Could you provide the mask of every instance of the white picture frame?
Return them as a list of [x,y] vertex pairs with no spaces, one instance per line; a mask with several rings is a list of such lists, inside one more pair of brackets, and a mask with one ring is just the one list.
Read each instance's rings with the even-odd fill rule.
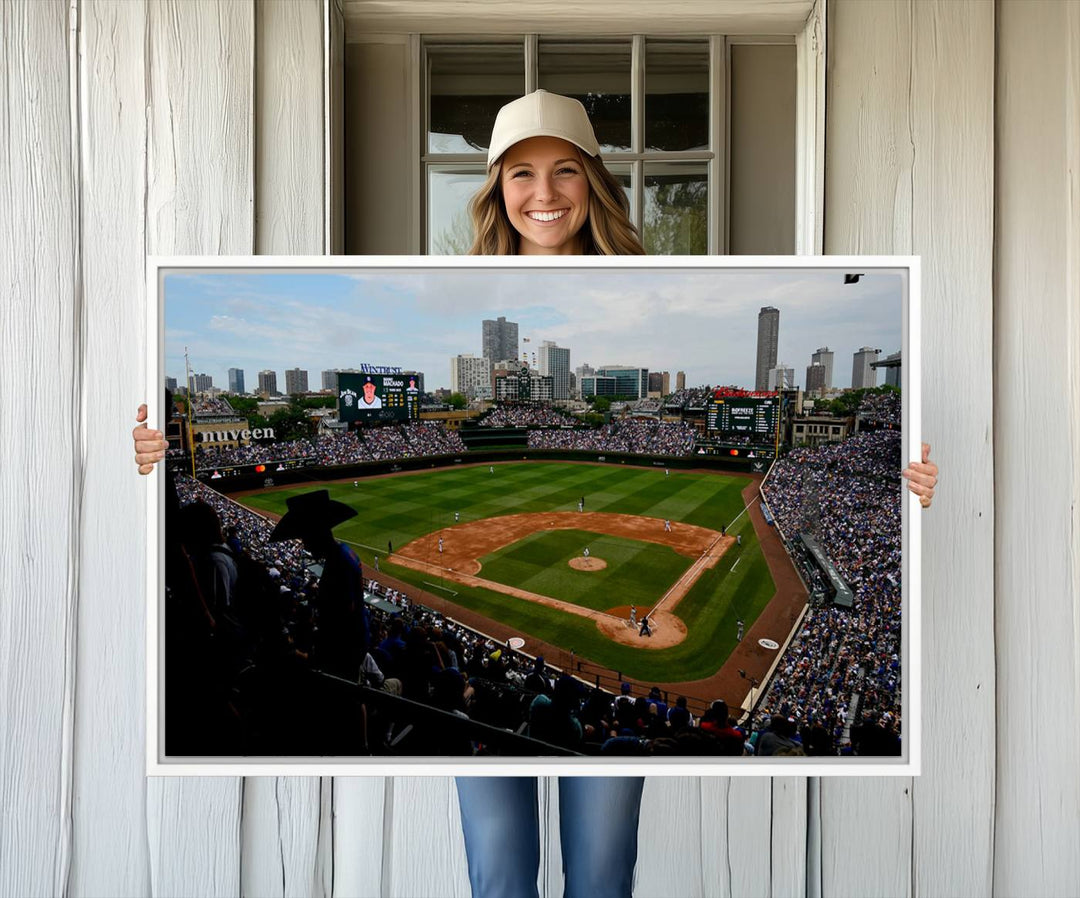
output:
[[[663,757],[645,760],[623,757],[478,757],[223,758],[186,758],[165,756],[161,668],[165,478],[159,464],[148,492],[146,647],[147,774],[216,776],[463,775],[791,776],[915,776],[921,772],[921,594],[920,509],[918,499],[905,488],[901,502],[902,574],[902,633],[901,646],[903,745],[901,757],[773,758]],[[904,460],[919,459],[921,446],[920,265],[919,257],[867,256],[720,257],[361,257],[265,256],[261,257],[150,257],[147,261],[147,296],[152,298],[148,309],[146,392],[151,426],[162,426],[161,399],[166,348],[164,278],[171,273],[340,272],[402,272],[519,271],[566,272],[568,276],[615,271],[663,272],[674,277],[679,272],[729,271],[824,272],[841,276],[847,273],[896,273],[902,277],[902,443]]]

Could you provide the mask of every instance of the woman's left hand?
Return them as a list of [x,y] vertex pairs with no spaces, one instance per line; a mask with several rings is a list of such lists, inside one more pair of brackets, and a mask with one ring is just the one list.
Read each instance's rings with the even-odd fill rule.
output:
[[929,459],[930,445],[922,442],[922,462],[913,462],[902,471],[902,476],[908,480],[908,488],[917,495],[923,508],[930,507],[934,495],[938,474],[938,467]]

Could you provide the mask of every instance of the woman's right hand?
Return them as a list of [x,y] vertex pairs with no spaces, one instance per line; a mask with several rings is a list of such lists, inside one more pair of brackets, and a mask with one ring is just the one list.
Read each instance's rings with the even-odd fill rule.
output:
[[164,458],[167,443],[162,432],[154,430],[149,430],[145,422],[147,418],[147,406],[144,402],[139,407],[136,418],[139,423],[132,431],[135,451],[135,461],[138,466],[139,473],[143,475],[149,474],[153,470],[156,463]]

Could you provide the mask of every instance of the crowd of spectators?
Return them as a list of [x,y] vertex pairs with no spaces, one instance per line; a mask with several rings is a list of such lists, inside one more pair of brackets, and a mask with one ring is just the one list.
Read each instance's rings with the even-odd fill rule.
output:
[[860,424],[864,423],[879,427],[899,429],[901,425],[901,395],[897,392],[888,392],[884,393],[868,393],[863,396],[857,410],[857,414]]
[[479,426],[498,428],[509,427],[553,427],[572,426],[579,423],[574,417],[548,404],[542,403],[506,403],[496,407],[479,420]]
[[392,425],[337,434],[328,434],[316,438],[262,443],[251,443],[233,448],[221,448],[200,445],[196,446],[196,468],[203,469],[232,465],[279,462],[294,459],[309,459],[314,464],[327,466],[462,453],[466,451],[460,435],[440,424],[418,422],[401,425]]
[[616,420],[594,429],[552,430],[533,430],[528,433],[528,444],[531,449],[558,449],[650,455],[685,456],[692,454],[695,441],[695,430],[690,424],[666,422],[646,419]]
[[627,405],[626,408],[627,413],[633,415],[642,415],[659,416],[662,404],[662,400],[655,398],[643,398]]
[[693,388],[685,388],[677,391],[666,397],[663,401],[664,408],[670,410],[702,410],[706,407],[714,392],[712,386],[701,386]]
[[236,412],[225,397],[208,397],[200,395],[193,400],[192,407],[196,419],[201,415],[226,416],[236,416]]
[[[780,663],[762,703],[762,719],[772,711],[803,726],[821,727],[836,745],[857,753],[876,754],[898,752],[901,724],[900,653],[901,631],[901,447],[899,431],[885,430],[857,434],[842,443],[795,450],[775,464],[761,491],[788,545],[795,547],[798,533],[811,532],[854,594],[854,607],[811,607]],[[815,573],[808,553],[791,552],[813,584]]]

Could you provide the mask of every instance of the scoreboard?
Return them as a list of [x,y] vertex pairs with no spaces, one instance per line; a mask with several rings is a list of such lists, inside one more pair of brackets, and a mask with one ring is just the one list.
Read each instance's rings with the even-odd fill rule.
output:
[[710,434],[717,437],[733,436],[748,437],[753,443],[769,443],[775,438],[777,421],[777,404],[775,399],[767,398],[733,397],[713,398],[707,407],[706,418],[707,429]]
[[338,412],[340,421],[368,423],[413,421],[419,419],[420,393],[416,377],[411,375],[384,374],[338,373]]

